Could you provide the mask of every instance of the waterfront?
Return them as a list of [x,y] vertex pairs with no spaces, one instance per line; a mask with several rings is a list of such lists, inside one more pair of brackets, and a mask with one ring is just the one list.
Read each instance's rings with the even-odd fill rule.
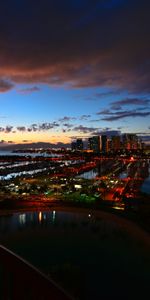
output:
[[[111,295],[114,294],[116,299],[120,299],[120,293],[123,299],[128,299],[129,295],[132,297],[144,296],[148,292],[149,286],[149,245],[142,238],[142,232],[133,225],[133,230],[130,222],[128,226],[131,230],[127,231],[121,221],[110,216],[88,210],[83,211],[82,213],[78,210],[71,212],[53,210],[51,211],[44,211],[21,213],[0,216],[0,235],[1,243],[32,263],[55,280],[73,294],[78,299],[93,299],[93,294],[95,299],[111,299]],[[135,234],[137,229],[138,240]],[[126,282],[126,288],[124,288],[124,282]],[[123,223],[128,223],[128,220]],[[140,249],[138,246],[140,242]]]
[[89,171],[84,172],[81,174],[76,176],[76,178],[91,179],[97,178],[95,177],[99,175],[98,169],[96,168],[95,168]]
[[[149,282],[149,265],[148,260],[149,238],[148,233],[150,229],[149,217],[150,203],[147,194],[139,191],[149,179],[149,158],[126,156],[128,157],[102,157],[89,154],[67,152],[62,155],[53,152],[51,157],[23,155],[19,156],[0,156],[0,163],[0,240],[1,244],[7,247],[31,263],[55,281],[77,299],[88,300],[93,299],[111,299],[112,294],[119,300],[121,294],[123,299],[128,299],[129,295],[133,298],[147,293]],[[127,286],[124,292],[124,281]]]
[[1,200],[9,195],[17,196],[20,195],[39,195],[44,194],[48,196],[56,193],[60,195],[61,199],[77,199],[74,201],[84,201],[95,199],[114,201],[121,201],[125,198],[139,198],[141,193],[149,194],[150,192],[149,177],[150,179],[149,159],[143,158],[123,157],[101,157],[91,156],[84,154],[67,152],[63,155],[56,152],[49,157],[37,156],[26,156],[25,154],[20,156],[1,156],[0,159]]
[[150,176],[146,179],[145,180],[142,185],[141,188],[141,192],[143,192],[147,194],[150,194]]
[[3,156],[18,156],[22,157],[27,156],[25,157],[29,156],[34,157],[32,158],[40,156],[47,157],[57,157],[61,156],[61,155],[54,153],[56,154],[54,154],[50,152],[51,153],[47,153],[46,149],[45,151],[42,150],[41,152],[40,150],[36,151],[16,151],[0,150],[0,157]]
[[[88,180],[92,179],[96,178],[96,177],[101,175],[99,169],[97,168],[93,168],[95,169],[82,173],[81,175],[76,176],[77,178],[90,179]],[[149,166],[148,164],[148,177],[145,178],[141,184],[140,191],[147,194],[150,194],[150,166],[149,168],[150,164],[148,161]],[[125,171],[120,171],[122,172],[118,174],[118,179],[119,179],[123,180],[128,178],[129,176],[130,178],[130,170],[128,169]]]
[[141,187],[141,192],[143,192],[149,194],[150,194],[150,166],[149,169],[149,175],[144,181]]

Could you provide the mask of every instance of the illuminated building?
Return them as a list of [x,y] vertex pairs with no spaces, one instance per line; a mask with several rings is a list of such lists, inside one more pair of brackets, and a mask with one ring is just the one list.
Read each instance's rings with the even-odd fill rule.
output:
[[76,150],[76,142],[75,141],[71,143],[71,148],[72,150]]
[[138,138],[136,134],[125,134],[122,136],[123,148],[126,150],[137,150],[138,148]]
[[107,140],[107,142],[108,152],[112,150],[112,141],[109,137]]
[[100,152],[101,148],[101,137],[99,136],[94,136],[88,139],[88,145],[90,150],[93,150],[93,152],[98,153]]
[[141,142],[140,145],[140,149],[143,149],[141,150],[145,149],[146,146],[144,142]]
[[121,143],[120,136],[112,136],[112,149],[113,151],[117,151],[120,150],[121,146]]
[[107,153],[108,151],[108,140],[106,135],[102,135],[101,138],[101,150],[103,154]]
[[76,141],[72,142],[71,146],[72,150],[83,150],[83,143],[82,139],[77,139]]
[[82,139],[77,139],[76,144],[77,150],[83,150],[83,143]]

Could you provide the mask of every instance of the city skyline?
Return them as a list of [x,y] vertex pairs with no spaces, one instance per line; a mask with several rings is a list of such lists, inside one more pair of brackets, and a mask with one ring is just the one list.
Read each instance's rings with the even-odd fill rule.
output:
[[147,0],[141,1],[110,0],[80,1],[43,1],[39,0],[35,7],[34,1],[24,1],[20,3],[16,0],[12,2],[8,0],[0,4],[0,22],[1,26],[0,35],[1,39],[0,56],[0,147],[19,143],[20,144],[43,142],[55,144],[60,142],[70,144],[76,138],[87,138],[97,135],[120,135],[126,133],[136,133],[145,143],[150,143],[150,77],[149,58],[150,32],[149,11],[150,5]]

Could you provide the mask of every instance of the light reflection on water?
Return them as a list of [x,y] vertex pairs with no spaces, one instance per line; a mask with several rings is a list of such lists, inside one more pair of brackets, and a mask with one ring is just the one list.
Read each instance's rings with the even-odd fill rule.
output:
[[[125,299],[129,299],[128,297],[132,292],[135,297],[131,297],[131,299],[136,299],[140,291],[145,291],[149,286],[149,260],[145,261],[145,254],[139,248],[137,243],[133,244],[130,238],[122,232],[118,224],[110,220],[105,220],[101,218],[95,218],[91,211],[83,214],[54,211],[43,211],[27,213],[18,213],[11,215],[0,217],[0,233],[1,241],[4,241],[4,245],[8,247],[48,274],[56,275],[59,283],[64,281],[64,288],[67,277],[68,286],[67,290],[70,286],[70,279],[74,286],[79,286],[82,281],[82,290],[79,289],[78,298],[88,300],[93,299],[112,299],[113,294],[116,299],[120,299],[120,295],[125,295]],[[117,273],[117,278],[113,275]],[[146,297],[141,297],[141,299],[146,299]],[[117,281],[117,290],[116,287],[116,279]],[[118,298],[115,293],[118,293]]]
[[41,156],[46,157],[59,157],[63,156],[60,154],[52,153],[42,152],[44,153],[38,152],[18,152],[8,151],[4,151],[0,150],[0,156],[13,156],[28,157],[26,156],[35,157]]
[[140,190],[142,190],[140,191],[148,194],[150,194],[150,175],[144,182],[142,185]]
[[13,178],[14,177],[20,176],[23,175],[33,175],[37,173],[42,172],[47,170],[47,168],[42,168],[44,169],[40,169],[29,171],[25,171],[19,172],[8,174],[5,176],[0,176],[0,180],[8,180]]
[[150,166],[149,169],[149,177],[146,178],[142,185],[140,190],[142,191],[140,192],[146,192],[144,193],[150,194]]
[[19,222],[21,225],[25,225],[26,223],[26,214],[20,214],[19,217]]
[[121,172],[123,173],[119,174],[119,179],[124,179],[128,177],[128,173],[126,172]]
[[97,176],[98,176],[99,173],[97,169],[93,169],[93,170],[88,171],[76,176],[76,178],[93,179]]
[[35,212],[21,213],[17,213],[10,215],[1,216],[0,219],[0,234],[7,233],[12,233],[22,228],[23,229],[35,227],[39,227],[40,228],[42,226],[51,227],[55,222],[60,223],[60,224],[65,222],[68,225],[73,222],[77,223],[88,219],[89,214],[84,215],[75,213],[57,212],[55,210],[51,211],[47,211],[43,212],[44,211]]
[[38,217],[39,223],[41,223],[42,219],[42,212],[39,212]]

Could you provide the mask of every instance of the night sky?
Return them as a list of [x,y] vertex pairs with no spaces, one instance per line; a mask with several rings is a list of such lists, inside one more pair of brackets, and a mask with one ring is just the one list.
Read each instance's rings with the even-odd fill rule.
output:
[[70,143],[74,138],[79,137],[85,138],[93,135],[104,134],[112,135],[126,133],[136,133],[142,137],[143,141],[150,142],[150,16],[150,0],[144,0],[61,0],[0,0],[0,142],[1,146],[14,143],[51,142],[52,143]]

